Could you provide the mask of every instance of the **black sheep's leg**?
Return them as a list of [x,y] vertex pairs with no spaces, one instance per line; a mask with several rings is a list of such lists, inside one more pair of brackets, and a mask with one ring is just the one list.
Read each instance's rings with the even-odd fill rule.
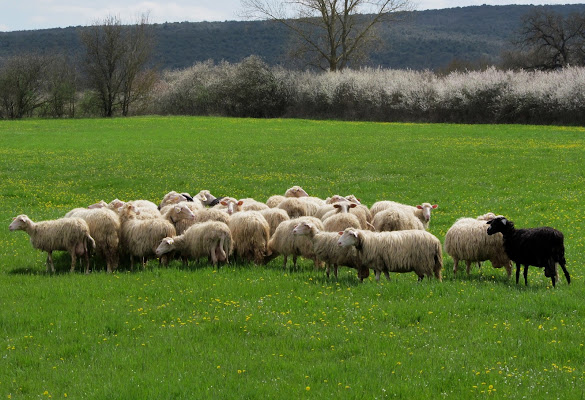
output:
[[559,261],[559,263],[562,269],[567,280],[567,283],[570,284],[570,276],[568,271],[566,268],[566,261],[564,257]]
[[526,265],[525,264],[524,270],[524,274],[525,286],[527,286],[527,281],[528,267],[530,266]]
[[516,284],[520,283],[519,282],[520,270],[521,266],[518,262],[516,265]]

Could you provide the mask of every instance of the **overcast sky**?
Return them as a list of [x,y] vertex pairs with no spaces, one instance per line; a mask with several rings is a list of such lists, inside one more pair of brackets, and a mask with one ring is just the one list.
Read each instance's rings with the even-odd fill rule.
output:
[[[155,23],[188,21],[190,22],[235,20],[239,19],[240,0],[172,0],[168,1],[158,0],[37,0],[0,0],[0,31],[28,30],[85,25],[89,25],[108,16],[117,16],[125,23],[134,23],[143,13],[148,13],[150,21]],[[417,10],[434,9],[486,4],[493,5],[520,4],[572,4],[585,2],[585,0],[572,1],[568,0],[530,0],[526,1],[520,0],[499,1],[489,0],[413,0]]]

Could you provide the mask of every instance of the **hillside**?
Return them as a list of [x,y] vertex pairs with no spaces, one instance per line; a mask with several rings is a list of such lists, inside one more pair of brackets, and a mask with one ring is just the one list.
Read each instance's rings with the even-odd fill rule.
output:
[[[382,44],[380,48],[371,58],[371,65],[391,68],[430,69],[440,68],[456,58],[470,61],[481,58],[496,61],[500,53],[508,44],[519,26],[521,17],[535,6],[485,6],[478,6],[413,12],[408,14],[405,20],[394,25],[381,27]],[[236,62],[252,54],[259,55],[270,64],[285,64],[287,43],[289,39],[288,32],[278,24],[262,21],[247,22],[235,21],[226,22],[168,23],[154,25],[157,44],[153,60],[154,64],[163,69],[187,67],[198,61],[210,60]],[[81,51],[78,32],[83,26],[42,30],[0,33],[0,58],[24,52],[61,52],[73,57],[78,56]],[[585,4],[575,5],[551,6],[555,11],[563,13],[585,12]]]

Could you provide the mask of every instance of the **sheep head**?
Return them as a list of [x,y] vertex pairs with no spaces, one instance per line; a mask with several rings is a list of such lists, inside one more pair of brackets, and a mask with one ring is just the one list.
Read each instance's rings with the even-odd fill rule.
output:
[[358,233],[355,229],[351,228],[347,228],[344,232],[339,232],[340,237],[337,242],[338,246],[343,247],[357,246],[359,243],[359,237]]
[[287,197],[307,197],[309,196],[305,190],[302,187],[298,186],[293,186],[286,191],[284,196]]
[[351,203],[347,201],[344,201],[333,204],[333,206],[339,214],[340,213],[348,213],[350,208],[354,208],[358,206],[357,205],[356,203]]
[[313,223],[308,222],[304,221],[294,227],[293,231],[293,235],[298,236],[307,235],[311,232],[314,227]]
[[439,206],[436,204],[432,205],[429,203],[424,203],[415,207],[418,209],[423,210],[423,217],[427,223],[428,222],[429,222],[431,218],[431,209],[435,209]]
[[9,231],[24,230],[29,224],[33,223],[27,215],[21,214],[14,218],[12,222],[9,226]]
[[513,222],[508,220],[504,216],[500,216],[486,222],[486,224],[490,225],[487,230],[487,235],[492,235],[500,232],[503,234],[509,231],[514,229],[514,225]]
[[161,240],[161,242],[155,252],[156,256],[159,257],[173,250],[174,248],[174,241],[171,237],[167,237]]

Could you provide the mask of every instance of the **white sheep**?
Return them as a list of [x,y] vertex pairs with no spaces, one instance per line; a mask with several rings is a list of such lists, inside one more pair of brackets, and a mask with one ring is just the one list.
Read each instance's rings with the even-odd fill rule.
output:
[[293,257],[293,268],[296,269],[297,257],[302,256],[313,260],[316,268],[319,264],[319,260],[316,257],[313,250],[312,242],[309,238],[302,236],[294,236],[293,229],[302,222],[307,222],[311,223],[319,229],[324,230],[323,224],[319,219],[308,216],[283,221],[277,228],[268,243],[267,261],[271,260],[279,255],[283,255],[283,269],[286,269],[287,260],[289,255]]
[[337,232],[342,231],[348,228],[362,229],[362,227],[358,218],[358,217],[350,213],[336,213],[326,218],[323,222],[324,226],[324,230],[330,232]]
[[181,255],[185,266],[189,260],[196,260],[201,257],[208,256],[214,267],[220,262],[228,262],[228,258],[231,254],[233,250],[231,231],[225,223],[216,221],[209,221],[193,225],[186,230],[183,234],[177,236],[163,238],[155,252],[157,257],[161,257],[165,254],[175,251]]
[[284,195],[286,197],[297,197],[295,198],[302,197],[307,197],[309,196],[305,190],[302,187],[298,186],[293,186],[286,191]]
[[414,229],[423,230],[425,229],[423,223],[412,213],[401,208],[390,208],[378,212],[373,218],[372,223],[374,230],[379,232],[386,231],[390,231],[409,230]]
[[387,209],[392,209],[392,208],[405,210],[415,215],[422,223],[425,229],[428,229],[429,224],[431,217],[431,210],[436,208],[439,206],[436,204],[432,205],[429,203],[422,203],[421,205],[413,206],[403,204],[391,201],[379,201],[374,203],[370,209],[371,214],[373,219],[379,211],[380,212]]
[[[339,201],[332,204],[333,209],[324,215],[320,218],[325,221],[332,216],[341,213],[349,213],[355,216],[359,222],[359,226],[356,228],[363,229],[368,229],[372,228],[371,219],[369,215],[369,211],[366,206],[355,204],[357,203],[350,202],[344,199],[344,200]],[[353,221],[345,227],[354,227]],[[338,229],[339,230],[343,230],[346,228]],[[321,207],[320,210],[324,210]]]
[[434,235],[422,230],[414,230],[387,232],[373,232],[349,228],[342,232],[338,232],[342,235],[338,238],[338,245],[344,247],[353,246],[357,249],[360,268],[370,268],[374,270],[378,282],[382,271],[389,280],[389,272],[403,273],[408,272],[415,272],[420,281],[426,276],[430,277],[434,275],[438,280],[442,280],[441,272],[442,266],[442,250],[440,241]]
[[[133,268],[134,257],[140,257],[144,267],[149,257],[154,256],[160,241],[166,237],[171,237],[176,236],[176,231],[174,225],[169,221],[161,217],[157,218],[139,219],[141,211],[131,204],[126,204],[122,209],[120,216],[121,220],[121,247],[130,257],[131,268]],[[164,264],[168,263],[164,257],[160,260]]]
[[[308,237],[312,241],[314,254],[318,260],[326,263],[326,273],[329,278],[332,265],[333,266],[335,279],[338,277],[338,266],[346,266],[360,270],[358,267],[357,251],[354,246],[344,247],[339,247],[338,242],[339,236],[338,232],[326,232],[322,231],[313,223],[305,220],[297,224],[292,231],[294,236]],[[363,276],[358,273],[358,277],[362,280],[368,276]],[[369,273],[369,270],[364,270]]]
[[237,203],[242,202],[239,208],[240,211],[260,211],[265,210],[270,208],[269,206],[264,203],[258,201],[252,198],[243,198],[245,199],[240,199]]
[[269,208],[264,210],[260,211],[269,224],[270,228],[270,236],[272,236],[277,228],[282,222],[290,220],[290,218],[287,213],[283,210],[278,208]]
[[164,207],[175,204],[185,201],[188,201],[188,198],[184,195],[175,191],[171,191],[166,194],[163,198],[159,206],[158,207],[161,211]]
[[479,267],[481,267],[481,262],[489,260],[494,268],[498,268],[505,267],[509,279],[512,272],[512,263],[505,251],[502,234],[498,233],[490,236],[486,233],[489,227],[485,222],[496,217],[494,213],[488,213],[475,219],[471,218],[460,218],[450,227],[445,236],[444,248],[446,253],[452,257],[454,262],[453,273],[456,274],[459,261],[461,260],[466,262],[466,270],[469,275],[472,262],[477,262]]
[[95,241],[91,236],[88,224],[82,218],[63,218],[55,220],[40,221],[36,223],[31,220],[27,215],[21,214],[14,218],[12,222],[9,226],[9,231],[22,230],[29,234],[31,245],[36,249],[47,252],[47,271],[55,272],[52,256],[52,251],[68,251],[71,257],[71,273],[75,270],[77,256],[84,256],[86,265],[85,272],[89,274],[89,253],[95,246]]
[[309,215],[308,207],[306,202],[304,202],[298,198],[292,197],[288,197],[280,203],[280,204],[276,207],[285,210],[291,219]]
[[253,260],[256,264],[263,264],[268,242],[270,235],[270,228],[268,223],[264,217],[257,211],[241,211],[233,214],[230,218],[228,224],[231,231],[234,244],[234,251],[240,258],[251,261]]
[[121,223],[117,213],[105,207],[92,209],[86,208],[77,208],[70,211],[65,215],[66,218],[71,217],[76,217],[81,218],[86,221],[90,230],[90,234],[95,242],[96,254],[104,258],[106,262],[106,269],[109,273],[117,269],[119,262],[119,250]]
[[266,203],[269,208],[274,208],[278,206],[282,201],[286,199],[286,197],[282,195],[272,195],[274,196],[270,196],[267,200]]

